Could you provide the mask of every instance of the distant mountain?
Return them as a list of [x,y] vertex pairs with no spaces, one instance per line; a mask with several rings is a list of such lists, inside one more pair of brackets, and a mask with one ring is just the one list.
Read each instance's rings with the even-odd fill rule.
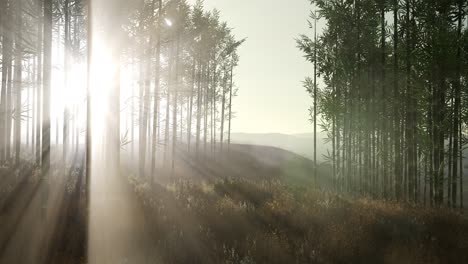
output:
[[[296,134],[288,135],[290,134],[270,133],[257,134],[253,133],[233,133],[231,136],[232,143],[255,145],[271,146],[287,150],[310,159],[313,159],[314,150],[313,137],[313,133]],[[317,139],[317,157],[318,161],[324,161],[323,155],[327,155],[327,149],[331,150],[331,144],[326,144],[325,137],[326,139],[326,133],[319,133]]]

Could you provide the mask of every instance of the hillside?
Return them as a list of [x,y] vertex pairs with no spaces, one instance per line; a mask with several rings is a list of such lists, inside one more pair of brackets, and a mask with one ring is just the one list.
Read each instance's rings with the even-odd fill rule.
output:
[[[243,144],[248,144],[262,148],[261,145],[266,146],[270,146],[286,150],[309,159],[313,159],[313,133],[292,134],[292,135],[276,133],[257,134],[253,133],[234,133],[232,136],[232,142]],[[323,156],[327,155],[328,151],[331,151],[331,144],[326,144],[326,134],[322,132],[318,135],[317,158],[319,163],[323,162]],[[464,165],[464,205],[468,204],[468,148],[464,153],[465,160]],[[319,166],[326,166],[323,164]]]
[[[205,180],[234,179],[257,180],[279,180],[293,187],[313,187],[313,163],[310,159],[289,151],[277,147],[241,144],[232,144],[229,150],[225,149],[224,153],[216,152],[215,155],[211,153],[196,155],[194,151],[187,153],[186,145],[180,145],[178,149],[178,157],[175,163],[175,170],[173,174],[170,165],[163,166],[155,179],[164,184],[168,180],[176,179]],[[329,186],[331,173],[330,168],[325,165],[319,165],[318,170],[318,183],[322,186]],[[129,164],[129,173],[134,172],[137,164]],[[146,172],[149,173],[149,167]]]
[[[362,263],[366,260],[376,263],[443,263],[455,259],[462,263],[468,259],[466,241],[468,226],[465,219],[453,212],[432,210],[398,204],[351,198],[313,189],[313,163],[308,159],[294,153],[274,147],[234,144],[222,154],[204,156],[186,152],[182,144],[178,152],[181,157],[175,161],[175,173],[171,174],[170,161],[164,166],[160,165],[156,176],[158,183],[149,185],[146,180],[133,174],[135,164],[126,167],[119,177],[109,178],[105,170],[93,174],[89,226],[86,226],[86,211],[84,200],[83,172],[79,167],[67,178],[54,177],[49,188],[54,195],[49,202],[46,221],[41,220],[40,192],[35,191],[41,188],[36,176],[28,179],[32,167],[22,168],[16,180],[11,171],[0,171],[9,184],[0,187],[0,263],[37,263],[36,255],[45,261],[41,263],[87,263],[85,257],[92,263],[263,263]],[[329,183],[327,168],[322,166],[319,170],[319,183],[325,187]],[[86,248],[91,248],[91,255],[86,255]],[[51,242],[41,244],[41,238]],[[447,247],[443,245],[462,245],[458,247]]]
[[[312,133],[299,134],[295,134],[267,133],[262,134],[248,133],[233,133],[231,136],[232,142],[242,144],[272,146],[287,150],[308,158],[313,159],[314,152],[313,135]],[[331,145],[326,143],[327,133],[320,132],[317,138],[317,157],[318,161],[323,161],[323,155],[327,155],[327,148],[331,149]]]

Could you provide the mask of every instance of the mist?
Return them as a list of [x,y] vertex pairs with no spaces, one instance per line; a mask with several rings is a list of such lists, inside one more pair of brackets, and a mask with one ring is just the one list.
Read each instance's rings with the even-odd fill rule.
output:
[[0,0],[0,263],[27,263],[421,263],[468,263],[467,181],[468,105],[468,2],[460,0],[440,1],[405,0],[305,1],[282,2],[278,1],[94,0]]

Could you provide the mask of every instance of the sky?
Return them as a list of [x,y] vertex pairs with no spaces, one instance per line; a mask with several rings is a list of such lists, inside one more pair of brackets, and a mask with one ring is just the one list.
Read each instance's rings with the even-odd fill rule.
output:
[[233,107],[237,117],[233,121],[233,132],[260,133],[280,133],[291,134],[312,132],[313,127],[309,120],[308,110],[312,104],[312,99],[301,85],[306,76],[313,76],[313,65],[305,61],[301,52],[296,47],[295,38],[304,33],[312,36],[312,29],[308,28],[307,20],[312,7],[308,0],[205,0],[205,6],[207,10],[218,9],[221,13],[221,19],[227,22],[238,39],[247,38],[247,41],[239,48],[240,63],[235,72],[235,81],[239,90],[238,95],[233,102]]

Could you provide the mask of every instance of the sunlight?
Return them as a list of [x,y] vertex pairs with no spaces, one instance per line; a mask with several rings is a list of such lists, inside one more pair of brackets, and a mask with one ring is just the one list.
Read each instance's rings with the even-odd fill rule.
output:
[[[132,76],[128,72],[112,54],[113,43],[96,33],[93,42],[93,55],[91,63],[92,130],[93,144],[93,151],[90,191],[90,204],[88,248],[88,263],[116,263],[131,256],[137,256],[137,263],[144,263],[143,259],[147,257],[147,254],[140,253],[145,244],[137,244],[133,241],[141,238],[141,224],[135,224],[135,221],[144,221],[140,216],[137,220],[134,216],[138,214],[134,201],[122,178],[118,177],[119,167],[110,167],[108,161],[109,155],[114,155],[106,152],[108,142],[109,124],[112,118],[119,118],[120,113],[110,112],[112,100],[118,92],[120,99],[120,112],[124,109],[123,103],[131,93]],[[109,225],[110,221],[114,224]],[[120,69],[122,73],[118,74]]]
[[64,101],[66,105],[73,105],[80,104],[83,102],[85,94],[85,89],[83,89],[84,81],[84,76],[86,76],[86,66],[83,62],[79,64],[73,64],[71,69],[69,73],[68,90],[65,92]]
[[464,0],[442,1],[353,1],[331,6],[328,1],[289,1],[266,1],[254,5],[251,1],[185,0],[0,0],[0,263],[41,264],[50,263],[125,264],[178,263],[363,263],[451,263],[468,259],[468,208],[468,56],[464,44],[468,38],[468,17]]
[[110,91],[109,84],[111,80],[115,65],[112,64],[111,59],[111,55],[108,48],[106,48],[102,39],[96,38],[93,44],[93,56],[91,64],[91,86],[92,108],[92,120],[93,138],[99,141],[104,132],[104,123],[106,115],[108,111],[108,95]]
[[172,21],[167,18],[165,18],[165,22],[167,26],[171,27],[173,25]]

